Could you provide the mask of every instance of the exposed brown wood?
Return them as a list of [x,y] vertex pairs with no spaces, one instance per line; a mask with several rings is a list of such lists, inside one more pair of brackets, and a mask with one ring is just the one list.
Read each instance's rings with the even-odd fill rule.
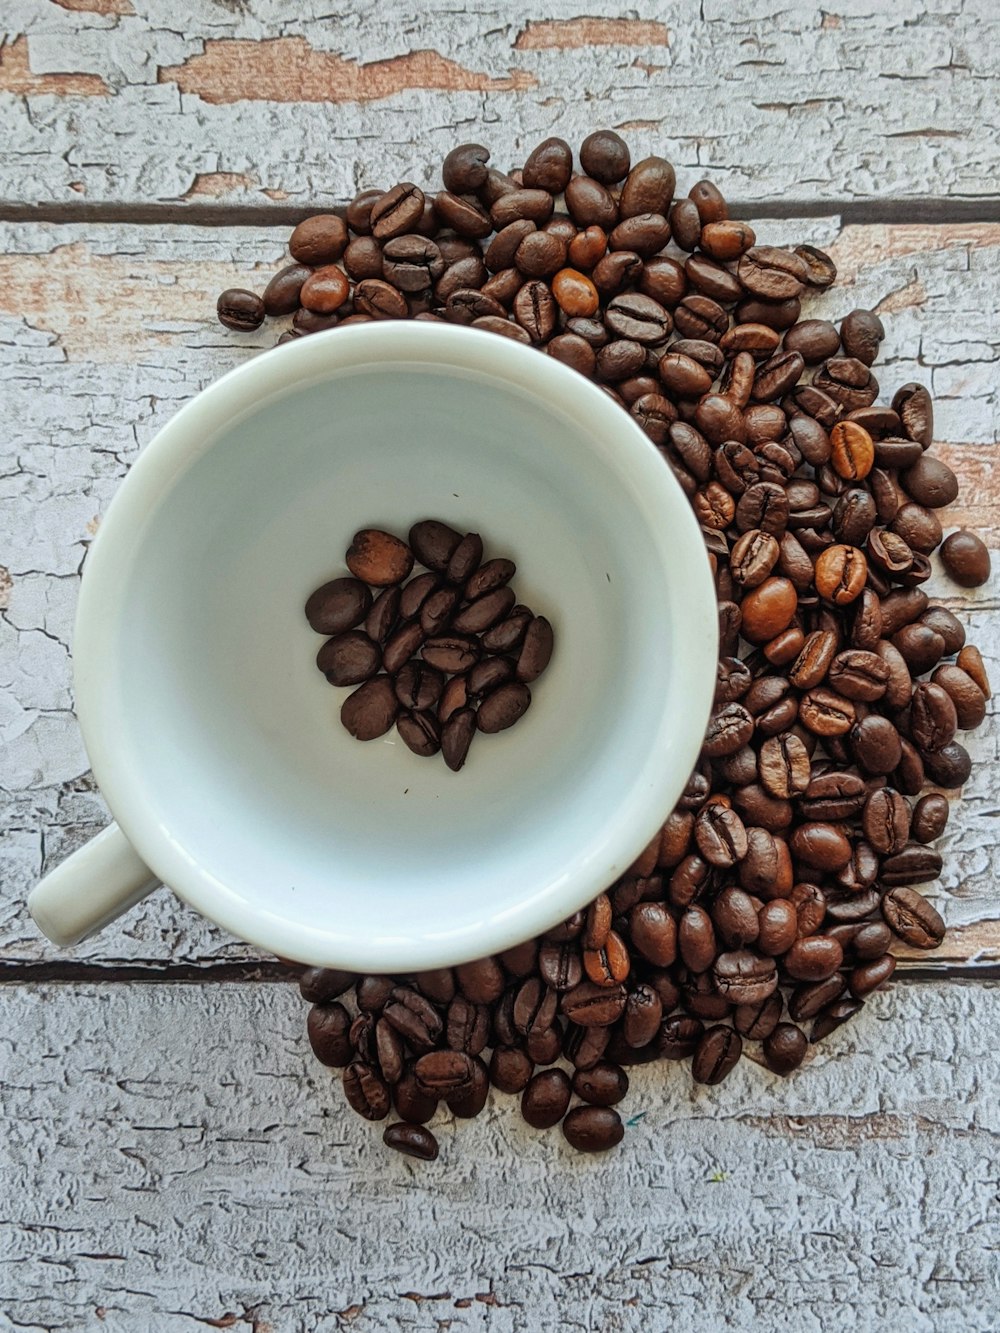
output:
[[93,13],[101,15],[133,15],[135,11],[130,0],[52,0],[53,3],[66,10],[76,12]]
[[508,77],[496,77],[470,69],[432,50],[420,50],[388,59],[363,64],[331,52],[315,50],[302,36],[259,40],[207,40],[203,52],[180,65],[161,67],[158,72],[159,83],[176,83],[183,93],[195,94],[207,103],[220,104],[247,101],[343,103],[377,101],[410,89],[450,92],[497,92],[520,91],[536,86],[537,78],[525,70],[511,69]]
[[33,73],[30,66],[29,38],[21,34],[8,43],[0,43],[0,93],[10,93],[22,96],[102,97],[111,96],[111,89],[101,76],[87,73]]
[[579,18],[528,21],[518,34],[513,49],[524,50],[570,49],[605,45],[638,46],[669,46],[669,33],[666,24],[656,21],[622,18],[578,17]]

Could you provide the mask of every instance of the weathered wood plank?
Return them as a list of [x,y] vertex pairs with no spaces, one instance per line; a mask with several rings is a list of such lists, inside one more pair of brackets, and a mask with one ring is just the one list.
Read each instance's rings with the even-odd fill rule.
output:
[[[214,322],[214,296],[232,282],[260,287],[283,253],[285,230],[22,225],[0,229],[0,387],[8,407],[0,482],[0,701],[0,857],[3,865],[0,946],[10,961],[38,962],[54,956],[24,915],[23,899],[43,868],[54,864],[103,825],[107,815],[89,777],[72,710],[69,645],[78,571],[95,526],[140,446],[198,389],[275,338],[274,325],[253,335],[232,335]],[[1000,548],[1000,513],[995,442],[1000,432],[1000,226],[839,228],[836,219],[758,223],[761,239],[780,242],[803,238],[833,246],[844,279],[821,305],[837,318],[857,304],[881,308],[889,334],[877,372],[887,393],[907,379],[925,380],[935,389],[940,448],[963,477],[963,498],[954,521],[974,521]],[[944,950],[921,965],[1000,963],[1000,850],[996,847],[998,723],[993,719],[971,742],[977,765],[945,841],[946,866],[939,897],[954,932]],[[98,962],[194,963],[253,956],[159,894],[108,933],[74,951],[73,958]],[[963,615],[999,681],[998,584],[969,595],[940,579],[931,587]]]
[[432,168],[459,136],[489,143],[500,166],[517,165],[537,140],[556,133],[575,143],[601,123],[626,131],[637,155],[663,150],[677,162],[686,185],[708,171],[736,200],[888,202],[934,197],[978,201],[995,216],[998,201],[996,119],[1000,17],[988,0],[903,0],[897,4],[788,5],[782,0],[676,0],[623,13],[609,0],[593,0],[583,17],[572,0],[547,0],[541,9],[517,12],[495,0],[428,0],[415,9],[363,1],[341,15],[313,1],[280,13],[266,0],[224,5],[198,0],[185,6],[184,32],[171,28],[167,10],[142,0],[7,0],[3,21],[8,40],[0,50],[0,103],[4,110],[5,151],[0,163],[0,203],[197,201],[207,188],[230,200],[313,204],[346,199],[356,188],[404,179],[433,183]]
[[999,986],[948,983],[898,987],[813,1053],[799,1074],[785,1082],[746,1062],[719,1089],[694,1089],[687,1070],[661,1064],[635,1071],[623,1111],[636,1121],[616,1155],[589,1160],[570,1153],[557,1131],[539,1135],[523,1126],[512,1098],[499,1098],[477,1122],[435,1121],[442,1157],[427,1166],[385,1152],[380,1131],[347,1111],[337,1079],[311,1061],[303,1036],[302,1007],[291,987],[11,987],[0,990],[6,1117],[0,1161],[0,1321],[5,1328],[183,1332],[200,1327],[251,1327],[259,1333],[467,1329],[528,1333],[543,1329],[648,1330],[674,1326],[700,1333],[764,1327],[795,1333],[895,1329],[916,1333],[995,1328],[1000,1249],[996,1172]]

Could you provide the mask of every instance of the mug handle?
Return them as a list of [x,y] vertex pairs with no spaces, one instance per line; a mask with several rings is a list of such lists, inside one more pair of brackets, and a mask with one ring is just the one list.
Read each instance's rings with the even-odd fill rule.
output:
[[39,929],[53,943],[60,947],[73,946],[95,934],[147,896],[160,882],[140,858],[117,824],[113,823],[47,874],[28,896],[28,910]]

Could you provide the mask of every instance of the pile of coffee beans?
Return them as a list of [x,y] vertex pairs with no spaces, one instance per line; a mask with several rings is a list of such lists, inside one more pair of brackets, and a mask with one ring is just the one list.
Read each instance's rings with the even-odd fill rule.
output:
[[886,402],[872,368],[885,330],[874,311],[854,310],[838,323],[802,312],[802,302],[835,282],[835,263],[817,248],[763,245],[708,180],[675,199],[675,169],[660,156],[635,163],[619,135],[599,129],[580,146],[578,172],[568,144],[549,138],[508,174],[490,166],[486,147],[462,144],[443,162],[444,190],[430,197],[411,183],[361,193],[340,216],[312,217],[293,232],[290,263],[259,296],[224,292],[219,317],[235,328],[257,327],[266,315],[295,313],[286,338],[374,319],[450,320],[528,342],[594,379],[646,430],[687,495],[701,523],[717,588],[721,634],[716,700],[699,761],[677,806],[628,872],[587,908],[539,938],[488,959],[409,977],[362,977],[311,968],[300,976],[312,1046],[321,1062],[341,1068],[351,1106],[369,1119],[399,1118],[385,1133],[388,1146],[429,1159],[438,1149],[425,1125],[442,1101],[458,1117],[481,1110],[489,1086],[520,1095],[523,1118],[536,1129],[558,1124],[576,1149],[603,1150],[620,1141],[629,1065],[690,1058],[693,1079],[712,1086],[727,1077],[751,1043],[756,1060],[787,1076],[815,1043],[855,1016],[894,971],[893,940],[931,950],[944,938],[943,919],[916,886],[937,879],[951,792],[967,781],[971,761],[957,734],[982,723],[991,693],[981,657],[958,618],[925,595],[933,551],[962,587],[979,587],[990,575],[989,551],[972,532],[943,533],[940,511],[958,496],[956,475],[931,452],[934,406],[924,385],[905,383]]
[[[344,559],[350,576],[337,577],[316,589],[306,601],[305,616],[316,633],[330,636],[318,652],[316,664],[333,686],[358,686],[342,705],[341,722],[354,739],[369,741],[384,735],[393,725],[408,748],[422,758],[441,753],[451,771],[462,769],[476,732],[495,733],[508,729],[523,717],[531,702],[530,685],[546,670],[552,656],[554,637],[550,621],[519,602],[510,584],[517,567],[507,558],[485,559],[481,535],[459,532],[440,520],[417,521],[409,530],[408,543],[386,531],[369,527],[356,532]],[[411,577],[416,562],[427,571]]]

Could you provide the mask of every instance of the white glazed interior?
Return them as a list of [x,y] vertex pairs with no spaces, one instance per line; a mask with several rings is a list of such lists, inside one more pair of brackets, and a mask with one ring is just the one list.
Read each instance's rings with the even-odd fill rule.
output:
[[[118,821],[152,868],[185,898],[234,932],[266,948],[305,961],[388,971],[434,966],[494,951],[552,924],[594,895],[626,866],[676,799],[696,756],[712,694],[716,640],[714,600],[700,534],[680,489],[641,431],[601,392],[549,358],[489,334],[420,324],[335,331],[290,345],[230,374],[184,410],[145,451],[111,507],[88,563],[77,628],[78,708],[95,771]],[[394,733],[364,746],[347,736],[336,716],[347,691],[330,688],[313,664],[321,640],[304,621],[302,606],[312,588],[343,571],[343,552],[359,525],[402,531],[425,515],[483,532],[489,553],[515,558],[517,595],[554,622],[557,650],[524,722],[502,735],[477,738],[461,774],[411,754]]]

